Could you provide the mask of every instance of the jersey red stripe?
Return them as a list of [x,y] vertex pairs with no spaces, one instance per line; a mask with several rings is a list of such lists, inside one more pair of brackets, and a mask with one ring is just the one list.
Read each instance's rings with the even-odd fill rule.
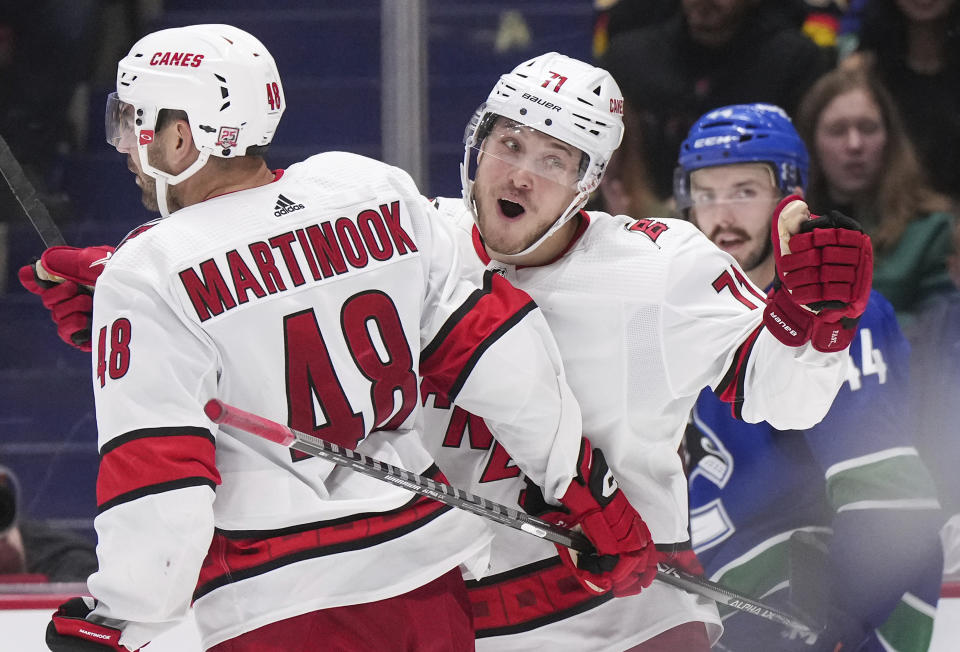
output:
[[421,356],[420,374],[431,381],[431,385],[452,400],[482,353],[505,332],[536,306],[528,294],[515,288],[499,275],[488,271],[484,278],[484,288],[475,292],[450,318]]
[[763,327],[762,325],[751,332],[746,341],[738,348],[731,365],[720,384],[715,391],[716,395],[722,400],[730,405],[732,416],[737,419],[742,419],[742,406],[744,399],[744,390],[747,366],[752,349]]
[[127,438],[117,446],[106,445],[102,454],[97,482],[97,503],[102,508],[108,504],[112,506],[124,501],[123,496],[136,497],[150,492],[151,486],[161,490],[164,485],[174,489],[184,485],[182,481],[189,479],[197,479],[196,484],[220,484],[220,477],[215,465],[215,444],[211,435],[181,434],[171,433],[162,429],[151,429],[138,436]]
[[586,592],[557,556],[476,581],[468,581],[467,586],[472,608],[477,639],[526,631],[595,607],[613,598],[612,593],[600,596]]
[[425,497],[418,497],[398,509],[376,514],[363,514],[348,518],[259,533],[228,533],[217,529],[201,569],[194,600],[226,584],[259,575],[282,566],[304,560],[372,546],[403,535],[426,524],[452,507]]

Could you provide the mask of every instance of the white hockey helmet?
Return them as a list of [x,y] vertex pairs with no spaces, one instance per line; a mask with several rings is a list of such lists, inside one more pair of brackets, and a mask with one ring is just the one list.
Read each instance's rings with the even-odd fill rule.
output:
[[476,111],[466,128],[464,137],[465,149],[461,172],[463,198],[477,220],[476,209],[472,195],[473,181],[470,170],[471,150],[479,148],[498,117],[503,117],[541,132],[576,148],[583,153],[575,198],[550,229],[538,240],[517,256],[532,251],[564,224],[585,204],[590,194],[598,187],[610,158],[621,142],[623,135],[623,96],[613,77],[605,70],[555,52],[550,52],[528,60],[500,78],[485,102]]
[[[249,147],[269,145],[285,108],[283,89],[273,57],[260,41],[248,33],[233,26],[210,24],[167,29],[155,32],[140,39],[118,64],[116,92],[108,97],[106,117],[106,141],[117,148],[125,137],[135,139],[142,169],[157,181],[161,212],[166,214],[165,185],[174,185],[191,176],[205,164],[209,156],[229,158],[245,155]],[[201,156],[189,168],[174,176],[148,165],[146,147],[153,139],[160,109],[182,110],[187,114],[193,138]]]

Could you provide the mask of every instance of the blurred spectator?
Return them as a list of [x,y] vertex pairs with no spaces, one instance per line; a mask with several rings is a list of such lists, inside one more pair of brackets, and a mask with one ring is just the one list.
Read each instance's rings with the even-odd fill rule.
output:
[[612,37],[600,64],[612,73],[625,95],[626,138],[618,153],[621,173],[609,180],[621,179],[631,215],[650,215],[670,196],[676,153],[692,122],[709,108],[740,102],[765,101],[793,110],[805,90],[830,66],[829,57],[800,31],[796,11],[786,11],[781,0],[680,0],[680,11],[664,23],[621,32]]
[[860,51],[871,54],[876,60],[878,74],[893,96],[931,184],[935,190],[948,195],[956,202],[960,200],[960,67],[960,0],[870,0],[864,11],[860,37]]
[[673,16],[679,10],[680,0],[593,0],[595,13],[594,22],[593,57],[598,59],[606,52],[610,38],[623,31],[656,24]]
[[875,259],[873,286],[890,301],[904,327],[923,301],[934,295],[951,289],[946,263],[954,217],[949,212],[949,199],[930,189],[890,95],[875,76],[862,66],[846,66],[827,74],[816,83],[804,99],[797,113],[797,128],[810,148],[811,162],[807,198],[812,210],[819,214],[835,208],[858,220],[873,240]]
[[[692,541],[707,577],[828,626],[815,647],[802,640],[784,638],[779,625],[746,614],[721,612],[725,630],[715,650],[797,652],[923,650],[932,638],[933,616],[940,592],[942,555],[937,534],[943,520],[933,483],[913,444],[915,422],[907,400],[910,350],[889,303],[874,290],[851,344],[847,379],[822,422],[804,431],[780,431],[765,423],[747,423],[736,418],[713,390],[705,389],[698,397],[687,432]],[[803,192],[808,157],[805,146],[786,115],[776,107],[754,104],[721,108],[697,122],[680,152],[676,202],[710,239],[741,265],[713,284],[718,290],[759,306],[775,278],[775,262],[771,244],[771,216],[783,196]],[[757,287],[742,278],[740,268]]]
[[99,4],[94,0],[74,0],[70,2],[58,2],[54,0],[36,0],[32,2],[0,0],[0,127],[0,131],[37,188],[56,186],[54,163],[74,144],[74,135],[67,114],[67,109],[81,81],[86,79],[93,61]]
[[912,374],[911,393],[915,403],[918,432],[922,434],[917,446],[934,475],[946,514],[954,515],[943,531],[945,559],[944,576],[960,582],[960,478],[955,465],[960,456],[960,437],[956,425],[956,407],[957,391],[960,386],[960,222],[953,228],[953,251],[948,260],[948,268],[956,290],[936,298],[918,316],[907,332],[912,348]]
[[835,61],[843,60],[858,47],[862,11],[870,0],[804,0],[804,13],[802,29],[805,34],[820,46],[831,50]]
[[6,575],[35,575],[37,579],[54,582],[83,581],[98,568],[94,545],[79,535],[54,528],[42,522],[20,520],[17,513],[18,485],[15,474],[5,467],[0,466],[0,580]]

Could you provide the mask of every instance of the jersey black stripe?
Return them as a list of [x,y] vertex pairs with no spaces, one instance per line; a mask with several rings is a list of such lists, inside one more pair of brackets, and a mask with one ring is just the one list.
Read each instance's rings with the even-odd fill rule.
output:
[[765,327],[761,325],[751,333],[747,340],[738,348],[731,365],[728,369],[723,379],[714,392],[720,398],[732,386],[734,390],[734,398],[730,403],[734,418],[742,421],[742,406],[745,398],[744,393],[744,387],[749,358],[761,331]]
[[199,476],[195,477],[183,478],[171,481],[149,485],[116,496],[98,507],[97,514],[101,514],[111,508],[124,503],[132,501],[145,496],[162,493],[173,490],[195,486],[208,486],[215,491],[217,483],[206,477]]
[[466,580],[467,587],[482,587],[500,583],[509,580],[536,573],[542,570],[554,567],[563,563],[558,556],[554,556],[492,575],[488,575],[478,580]]
[[215,445],[215,439],[213,435],[208,429],[194,426],[177,426],[173,427],[146,428],[130,431],[114,438],[105,444],[100,450],[101,457],[121,446],[137,439],[156,437],[181,436],[195,436],[205,438]]
[[455,401],[456,397],[483,353],[503,335],[512,328],[530,312],[538,307],[534,300],[530,300],[492,333],[481,343],[477,346],[451,386],[447,396],[450,401]]
[[432,341],[422,351],[420,357],[421,363],[435,353],[440,347],[448,336],[464,317],[468,313],[475,307],[484,296],[491,293],[492,289],[493,271],[488,271],[484,273],[483,287],[474,291],[460,307],[448,318]]
[[425,525],[454,508],[444,504],[440,509],[398,528],[369,537],[347,541],[336,544],[299,551],[283,557],[276,558],[259,565],[244,569],[231,570],[196,588],[193,597],[194,601],[215,590],[232,583],[261,575],[293,563],[340,553],[368,548],[403,536]]
[[573,616],[588,611],[615,598],[611,590],[605,594],[590,598],[570,608],[552,613],[546,616],[507,626],[475,630],[475,638],[483,638],[508,635],[529,631]]

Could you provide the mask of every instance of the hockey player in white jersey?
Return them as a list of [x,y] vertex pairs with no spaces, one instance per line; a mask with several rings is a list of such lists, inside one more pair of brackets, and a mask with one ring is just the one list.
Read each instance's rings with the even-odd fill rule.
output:
[[[529,293],[541,306],[559,346],[571,386],[582,407],[584,434],[601,447],[625,494],[645,518],[661,556],[696,571],[689,541],[686,482],[678,449],[689,412],[701,388],[710,387],[727,401],[735,416],[752,422],[764,419],[789,429],[813,425],[826,413],[843,379],[848,354],[828,334],[838,332],[837,313],[856,315],[869,291],[870,243],[857,235],[844,271],[866,283],[837,290],[838,312],[818,314],[797,303],[785,288],[766,298],[749,282],[735,261],[684,220],[655,218],[636,219],[581,210],[622,137],[623,100],[618,86],[606,71],[552,52],[527,61],[502,77],[467,127],[462,172],[463,199],[436,199],[442,217],[456,224],[464,275],[476,279],[494,271]],[[624,598],[589,591],[571,579],[554,548],[498,527],[489,576],[468,583],[480,650],[708,650],[722,630],[714,604],[645,576],[641,594]],[[425,380],[421,389],[434,456],[451,481],[502,502],[515,500],[525,484],[506,443],[493,438],[484,420],[448,401]],[[798,203],[778,225],[783,229],[783,260],[802,277],[811,265],[787,253],[790,236],[798,231],[804,207]],[[819,301],[826,289],[814,281],[804,301]],[[530,508],[529,491],[521,503]]]
[[[107,134],[137,176],[145,201],[166,217],[136,231],[109,257],[102,275],[71,280],[96,281],[91,342],[101,465],[97,485],[98,570],[87,582],[93,598],[70,600],[59,608],[47,630],[47,644],[55,651],[136,650],[185,616],[192,603],[206,650],[470,650],[475,645],[460,563],[482,573],[491,533],[479,518],[315,458],[300,459],[286,449],[207,420],[202,405],[213,396],[418,473],[440,476],[420,438],[419,373],[445,396],[490,419],[524,471],[564,508],[599,549],[578,572],[580,580],[622,593],[633,592],[651,549],[646,526],[610,479],[601,454],[582,443],[580,416],[542,315],[528,296],[492,273],[474,282],[448,274],[460,264],[452,235],[404,172],[360,156],[329,152],[275,172],[261,159],[283,113],[285,98],[273,58],[255,37],[226,25],[203,25],[159,31],[142,38],[118,65],[117,90],[108,100]],[[40,295],[50,288],[33,276],[45,261],[20,275]],[[72,260],[79,275],[78,259],[63,249],[45,253],[46,260]]]

